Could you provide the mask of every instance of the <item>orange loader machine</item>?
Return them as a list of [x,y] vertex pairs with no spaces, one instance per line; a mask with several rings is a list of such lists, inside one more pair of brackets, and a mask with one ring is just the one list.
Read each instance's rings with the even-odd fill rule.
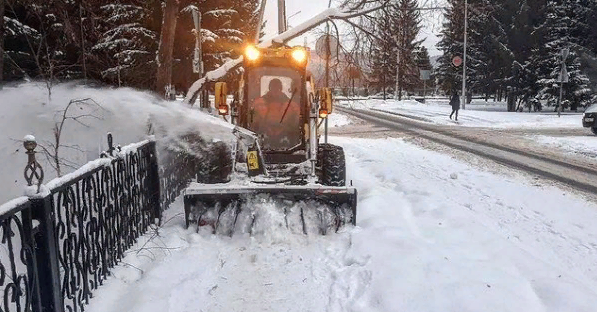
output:
[[284,227],[295,233],[314,234],[325,234],[337,231],[346,224],[356,224],[357,189],[347,185],[345,156],[342,147],[320,142],[322,123],[333,111],[332,93],[328,87],[315,92],[313,80],[308,74],[309,50],[305,48],[280,45],[268,48],[249,46],[245,49],[243,63],[244,71],[232,104],[227,103],[227,85],[223,81],[215,84],[215,106],[220,115],[228,116],[235,127],[233,131],[237,139],[230,151],[231,164],[224,164],[232,169],[229,179],[220,183],[192,183],[184,192],[185,217],[187,225],[211,226],[215,233],[230,235],[237,232],[253,234],[259,231],[266,231],[273,227]]

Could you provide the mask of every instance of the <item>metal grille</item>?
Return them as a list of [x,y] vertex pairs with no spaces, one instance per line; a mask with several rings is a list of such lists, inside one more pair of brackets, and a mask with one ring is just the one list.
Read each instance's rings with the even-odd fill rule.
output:
[[124,252],[134,244],[139,236],[145,233],[148,227],[159,216],[153,208],[155,203],[154,192],[150,187],[152,183],[151,160],[155,161],[155,150],[148,144],[135,151],[114,159],[110,166],[99,168],[87,173],[52,191],[56,233],[59,246],[61,289],[66,311],[83,311],[94,290],[107,278],[108,272],[124,256]]

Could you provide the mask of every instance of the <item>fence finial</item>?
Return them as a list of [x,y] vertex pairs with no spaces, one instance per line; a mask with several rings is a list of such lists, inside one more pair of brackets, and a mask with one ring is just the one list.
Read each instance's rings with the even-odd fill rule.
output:
[[109,133],[108,131],[107,136],[108,146],[108,150],[103,152],[100,154],[100,158],[107,158],[108,156],[113,157],[114,151],[115,149],[113,145],[113,137],[110,131]]
[[35,137],[31,135],[27,135],[24,139],[24,143],[23,144],[26,150],[26,154],[28,155],[28,162],[25,168],[24,172],[24,176],[29,186],[33,186],[33,183],[36,182],[38,188],[37,191],[39,192],[42,183],[44,178],[44,172],[42,167],[37,161],[35,156],[36,152],[35,149],[37,145]]
[[113,137],[111,133],[110,132],[107,134],[108,146],[108,152],[110,156],[113,156],[113,153],[115,149],[113,145]]

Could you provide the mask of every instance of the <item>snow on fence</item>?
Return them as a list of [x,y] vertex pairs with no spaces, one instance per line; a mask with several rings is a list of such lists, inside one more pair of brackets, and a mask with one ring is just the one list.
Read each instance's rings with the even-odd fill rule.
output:
[[[113,148],[111,134],[108,138],[110,149],[102,154],[102,158],[91,162],[71,174],[42,185],[43,173],[37,186],[32,187],[37,191],[29,197],[20,197],[0,206],[0,290],[4,295],[1,311],[83,311],[93,292],[106,280],[110,270],[123,258],[124,254],[151,225],[160,223],[163,210],[168,207],[190,180],[192,171],[169,162],[158,166],[156,142],[152,139],[122,148]],[[41,171],[36,165],[35,157],[30,157],[26,170],[32,168]],[[30,173],[28,180],[31,189],[35,175]],[[35,143],[28,153],[34,154]]]

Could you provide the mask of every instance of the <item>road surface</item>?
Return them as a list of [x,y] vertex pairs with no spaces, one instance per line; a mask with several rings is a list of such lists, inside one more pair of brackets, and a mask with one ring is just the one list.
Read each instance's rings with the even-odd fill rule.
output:
[[[340,107],[336,108],[342,113],[356,117],[387,129],[408,133],[414,136],[451,147],[458,150],[469,152],[482,157],[490,159],[499,163],[549,179],[560,182],[581,190],[597,194],[597,165],[587,159],[565,155],[543,148],[529,144],[528,140],[517,139],[516,136],[494,130],[480,130],[472,128],[461,129],[430,124],[412,118],[386,112],[358,109],[350,109]],[[382,129],[378,131],[388,131]]]

